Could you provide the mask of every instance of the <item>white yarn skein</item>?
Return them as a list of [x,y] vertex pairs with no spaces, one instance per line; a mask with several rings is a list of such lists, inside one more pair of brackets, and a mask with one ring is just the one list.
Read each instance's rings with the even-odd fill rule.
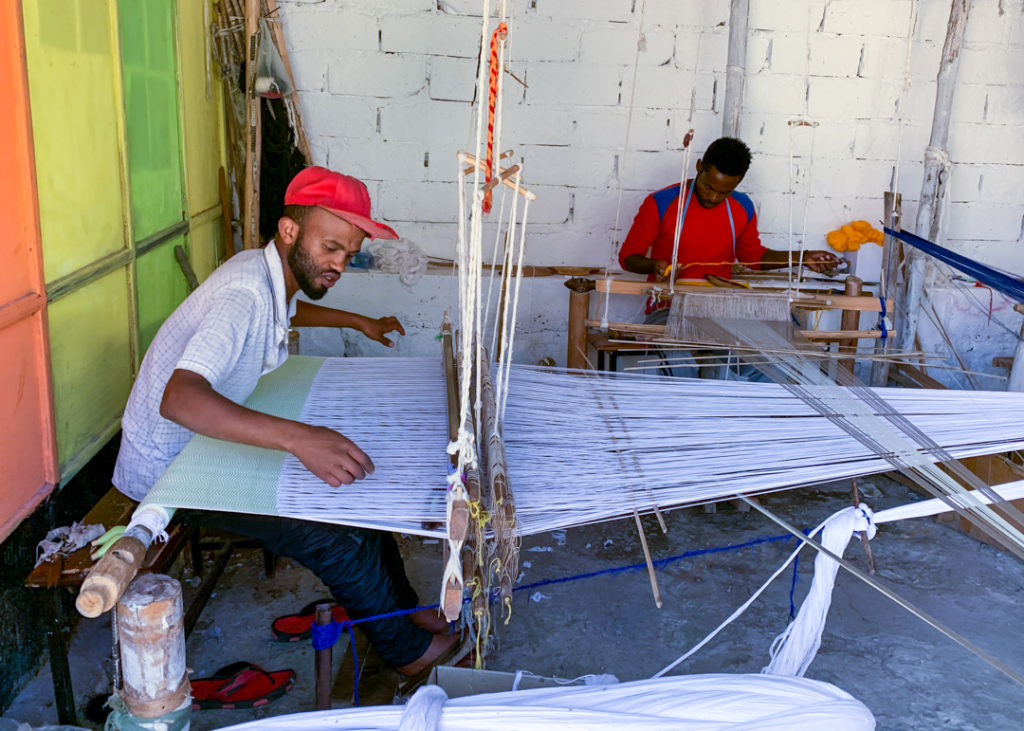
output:
[[424,252],[416,245],[408,241],[376,244],[371,250],[376,268],[384,272],[398,274],[401,282],[407,286],[412,286],[421,279],[427,270],[428,259]]
[[439,728],[445,703],[448,699],[447,693],[438,685],[427,685],[418,689],[405,706],[398,727],[398,731],[433,731]]
[[[820,550],[815,559],[815,570],[811,587],[795,619],[775,640],[770,648],[771,662],[761,673],[802,677],[813,660],[820,645],[827,614],[830,607],[833,588],[840,564]],[[846,508],[833,515],[823,526],[821,544],[837,556],[841,556],[855,532],[866,532],[869,539],[874,537],[876,529],[872,520],[873,512],[863,502],[859,506]]]

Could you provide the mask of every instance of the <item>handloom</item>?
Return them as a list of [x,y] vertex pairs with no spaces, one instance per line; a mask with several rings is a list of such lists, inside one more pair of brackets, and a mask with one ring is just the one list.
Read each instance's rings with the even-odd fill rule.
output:
[[[503,431],[508,478],[516,493],[517,534],[527,535],[629,515],[633,501],[642,512],[712,501],[738,494],[753,494],[890,470],[891,463],[783,386],[620,374],[587,375],[531,366],[512,366]],[[439,360],[412,358],[318,358],[293,355],[281,368],[264,377],[246,406],[332,428],[354,439],[375,461],[376,473],[354,484],[333,489],[315,478],[290,454],[195,436],[151,491],[142,504],[271,514],[442,537],[447,483],[444,371]],[[1023,394],[897,389],[875,389],[884,403],[955,458],[1024,448],[1018,420],[1024,401]],[[613,402],[630,405],[611,421],[601,418]],[[913,458],[932,462],[937,456],[921,447]],[[809,386],[809,391],[827,399],[826,388]]]

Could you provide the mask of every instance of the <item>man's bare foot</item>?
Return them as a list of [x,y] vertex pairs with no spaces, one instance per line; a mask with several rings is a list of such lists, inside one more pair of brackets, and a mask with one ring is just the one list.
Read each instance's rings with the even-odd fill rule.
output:
[[440,615],[437,609],[421,609],[409,615],[411,622],[417,626],[427,630],[434,634],[447,634],[450,628],[448,623],[443,616]]
[[447,654],[459,641],[457,636],[434,634],[430,644],[424,654],[412,662],[396,668],[399,673],[405,676],[415,676],[428,668],[440,658]]

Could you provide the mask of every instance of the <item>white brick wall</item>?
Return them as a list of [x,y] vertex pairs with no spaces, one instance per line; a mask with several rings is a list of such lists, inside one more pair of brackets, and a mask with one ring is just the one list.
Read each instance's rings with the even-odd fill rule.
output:
[[[516,0],[510,3],[508,70],[528,85],[525,89],[507,75],[502,145],[525,161],[526,183],[541,196],[532,209],[528,257],[535,264],[605,265],[645,194],[679,179],[682,134],[695,127],[694,161],[721,131],[725,85],[729,3],[719,0]],[[825,232],[854,218],[876,221],[898,156],[906,226],[913,228],[934,104],[935,80],[949,13],[950,1],[919,2],[911,43],[910,84],[902,103],[902,138],[896,108],[904,87],[911,0],[750,0],[747,75],[740,133],[754,150],[754,164],[742,187],[757,201],[765,243],[786,246],[792,200],[795,226],[803,226],[805,199],[808,243],[820,242]],[[364,177],[371,188],[375,211],[434,257],[452,257],[455,238],[455,151],[470,144],[482,0],[278,0],[315,160]],[[953,161],[945,233],[950,245],[1004,268],[1024,272],[1024,202],[1024,0],[974,0],[962,55],[948,148]],[[565,301],[560,286],[535,286],[533,305],[561,319]],[[561,357],[561,349],[543,345],[555,335],[544,326],[524,339],[534,349]],[[401,300],[445,298],[435,276]],[[1003,354],[1010,349],[998,333],[975,344]],[[636,57],[636,85],[628,151],[624,146]],[[388,298],[387,277],[376,277],[370,295]],[[951,308],[952,297],[933,295],[937,308]],[[696,88],[696,118],[688,121],[692,89]],[[969,318],[973,308],[953,309],[950,316]],[[817,122],[817,126],[789,128],[795,119]],[[620,232],[613,231],[621,186]],[[645,43],[637,59],[638,31]]]

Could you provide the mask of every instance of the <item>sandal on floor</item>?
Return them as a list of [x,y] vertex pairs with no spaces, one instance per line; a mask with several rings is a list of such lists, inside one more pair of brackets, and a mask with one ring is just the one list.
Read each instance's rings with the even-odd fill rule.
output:
[[268,672],[259,666],[245,661],[240,661],[221,668],[208,678],[190,680],[192,699],[192,710],[251,708],[262,706],[282,696],[293,687],[295,676],[294,671],[290,669]]
[[272,621],[271,632],[276,640],[282,642],[291,642],[311,639],[312,634],[312,626],[315,622],[317,605],[326,603],[333,604],[332,615],[335,622],[347,622],[349,618],[344,608],[336,604],[333,599],[322,599],[310,603],[301,609],[298,613],[279,617]]

